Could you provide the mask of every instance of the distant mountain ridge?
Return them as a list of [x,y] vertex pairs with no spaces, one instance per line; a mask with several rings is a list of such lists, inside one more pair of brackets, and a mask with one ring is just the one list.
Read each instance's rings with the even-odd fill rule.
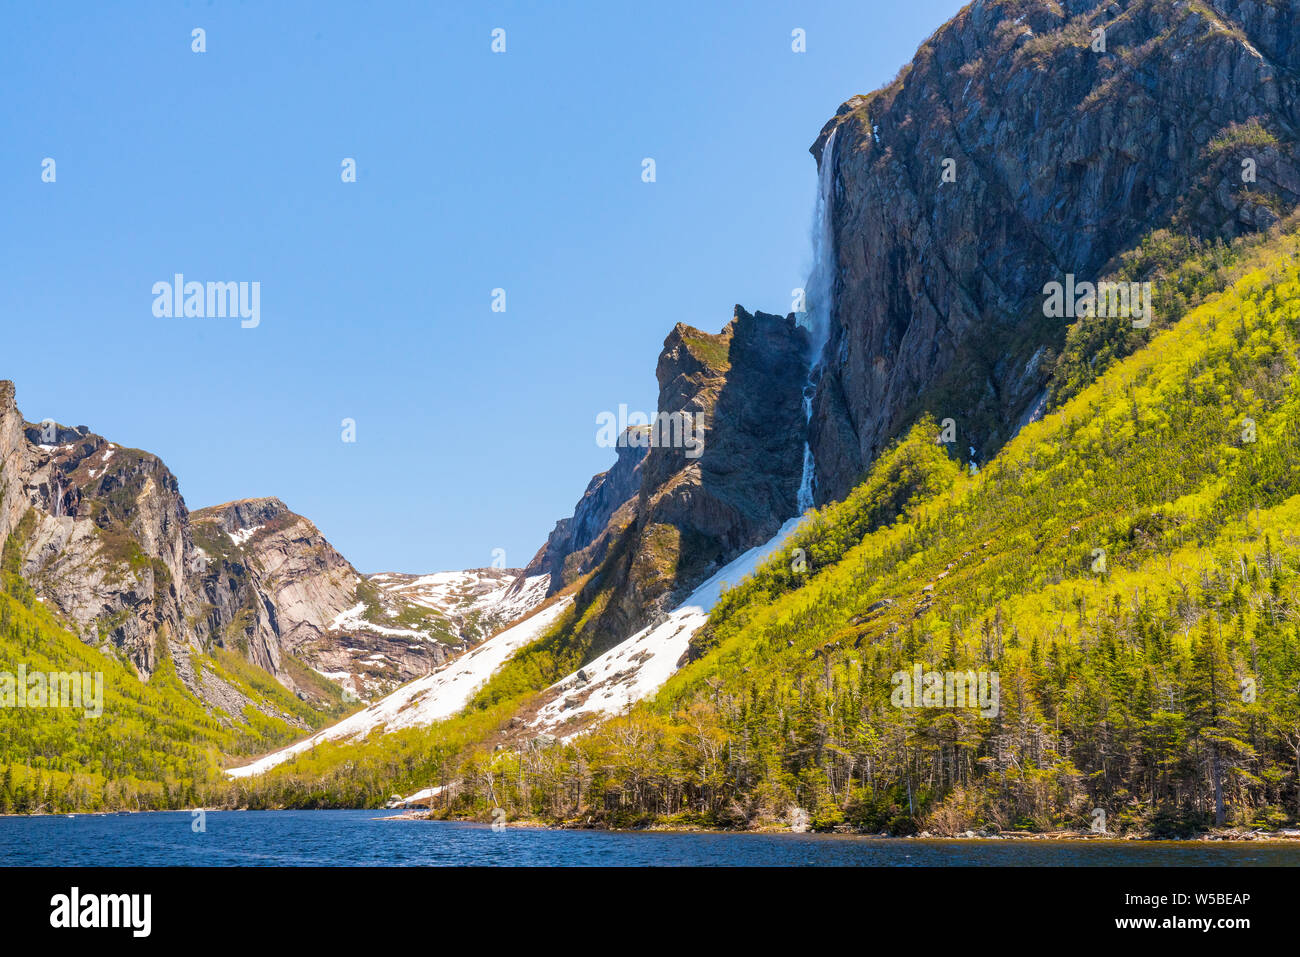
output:
[[230,705],[230,689],[214,690],[211,678],[188,666],[189,654],[217,647],[232,649],[305,699],[324,701],[319,682],[335,681],[356,698],[371,698],[424,674],[527,611],[544,597],[536,582],[503,601],[519,570],[494,569],[449,573],[435,602],[403,575],[361,576],[312,523],[275,498],[246,499],[189,512],[175,477],[154,454],[117,445],[85,428],[25,421],[17,407],[13,383],[0,380],[0,537],[18,551],[20,572],[46,604],[86,643],[115,652],[147,679],[164,656],[172,657],[189,692],[212,705]]

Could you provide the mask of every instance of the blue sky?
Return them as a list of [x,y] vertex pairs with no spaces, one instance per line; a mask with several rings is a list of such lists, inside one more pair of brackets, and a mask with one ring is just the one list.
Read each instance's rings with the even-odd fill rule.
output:
[[[959,2],[684,3],[370,3],[4,4],[0,9],[0,144],[0,300],[4,307],[0,378],[13,378],[25,417],[88,425],[114,442],[156,452],[176,474],[190,509],[243,497],[275,495],[311,519],[362,572],[487,566],[499,547],[512,567],[524,564],[613,453],[596,445],[596,414],[619,407],[655,409],[654,366],[665,336],[679,320],[716,333],[737,304],[784,314],[808,269],[816,171],[807,147],[843,99],[887,83],[929,34],[962,7]],[[261,324],[252,330],[231,319],[155,318],[151,286],[180,272],[189,280],[260,282]],[[343,158],[356,158],[357,183],[340,182]],[[193,28],[206,30],[206,53],[191,52]],[[491,31],[505,29],[506,53],[491,52]],[[655,159],[657,182],[641,181],[644,157]],[[806,53],[791,52],[793,29],[806,31]],[[356,442],[342,442],[342,419],[356,420]],[[506,290],[506,312],[491,311],[493,289]],[[41,182],[44,158],[55,159],[56,182]]]

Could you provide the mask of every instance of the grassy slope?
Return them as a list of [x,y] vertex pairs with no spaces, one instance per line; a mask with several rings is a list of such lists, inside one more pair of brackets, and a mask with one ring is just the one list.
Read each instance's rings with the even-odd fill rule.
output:
[[[926,424],[876,467],[872,483],[904,457],[931,470],[904,520],[861,537],[861,496],[825,510],[798,543],[810,564],[801,576],[791,550],[725,597],[696,647],[705,656],[678,674],[652,702],[554,756],[479,754],[468,764],[460,809],[486,807],[484,766],[496,767],[495,798],[517,812],[566,816],[582,808],[622,821],[670,816],[721,823],[774,819],[800,804],[824,827],[843,821],[868,829],[1089,826],[1094,807],[1106,809],[1111,825],[1167,832],[1215,822],[1215,782],[1223,793],[1225,822],[1271,825],[1297,818],[1300,660],[1297,600],[1300,393],[1295,374],[1300,301],[1296,239],[1275,239],[1262,266],[1110,370],[1047,420],[1028,427],[977,476],[955,479],[925,457]],[[990,719],[964,709],[901,709],[890,706],[891,675],[916,663],[929,667],[992,670],[1001,674],[1001,713]]]

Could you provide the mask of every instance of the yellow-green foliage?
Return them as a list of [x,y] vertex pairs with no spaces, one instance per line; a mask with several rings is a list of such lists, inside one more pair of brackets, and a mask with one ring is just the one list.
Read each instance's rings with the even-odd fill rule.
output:
[[[149,681],[142,682],[130,666],[85,644],[59,626],[15,572],[10,547],[0,591],[0,670],[15,675],[22,664],[28,672],[81,672],[103,674],[102,715],[87,717],[85,708],[0,707],[0,812],[156,808],[223,802],[228,787],[218,772],[224,753],[257,753],[299,737],[302,728],[250,709],[247,715],[210,714],[180,683],[173,661],[164,654]],[[219,650],[215,659],[196,654],[194,664],[220,675],[253,700],[309,726],[319,726],[327,717],[311,710],[259,668]]]
[[[929,444],[915,433],[883,460],[853,497],[816,515],[795,542],[714,609],[701,659],[678,673],[654,700],[567,747],[547,780],[583,782],[583,800],[539,786],[543,763],[529,751],[496,759],[495,799],[530,813],[562,816],[593,811],[615,822],[668,818],[732,824],[780,817],[794,804],[811,810],[816,824],[893,830],[1089,826],[1094,807],[1108,809],[1111,831],[1131,827],[1167,834],[1214,822],[1272,825],[1296,818],[1300,802],[1299,634],[1300,388],[1296,375],[1300,298],[1294,237],[1276,240],[1263,264],[1082,391],[1058,412],[1028,427],[976,476],[957,477],[921,454]],[[916,663],[928,670],[971,669],[1000,675],[1000,712],[989,717],[961,708],[903,709],[891,705],[891,675]],[[925,480],[896,523],[880,528],[862,517],[896,482],[902,456]],[[466,812],[485,807],[480,754],[458,800]],[[797,548],[808,556],[808,571],[799,575]]]
[[725,374],[730,368],[730,336],[725,334],[721,335],[709,334],[688,326],[683,326],[683,342],[692,353],[715,374]]
[[[785,549],[717,605],[689,663],[650,701],[566,745],[492,750],[496,735],[540,687],[574,667],[582,648],[556,639],[583,631],[574,611],[498,673],[465,712],[438,725],[346,745],[326,744],[238,790],[241,802],[255,806],[375,804],[394,791],[447,783],[446,811],[473,815],[497,805],[519,814],[633,823],[653,820],[739,826],[783,818],[796,805],[810,811],[814,824],[889,831],[1089,827],[1097,807],[1107,810],[1109,829],[1175,834],[1217,822],[1275,827],[1300,812],[1300,513],[1299,242],[1291,236],[1274,239],[1256,267],[1096,379],[1043,421],[1028,426],[976,475],[961,473],[934,442],[936,426],[925,420],[884,456],[850,497],[813,515]],[[891,702],[892,676],[917,664],[928,670],[971,670],[1000,676],[998,714],[963,708],[898,708]]]

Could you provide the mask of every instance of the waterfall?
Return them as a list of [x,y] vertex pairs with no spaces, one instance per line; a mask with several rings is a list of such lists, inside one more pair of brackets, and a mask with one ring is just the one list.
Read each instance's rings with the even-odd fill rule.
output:
[[[821,370],[822,352],[829,336],[835,280],[837,271],[833,225],[834,157],[835,129],[831,133],[823,147],[819,169],[819,183],[813,223],[813,263],[810,275],[805,285],[805,322],[810,334],[811,351],[808,378],[803,391],[803,401],[806,423],[811,423],[812,401]],[[805,441],[803,473],[797,501],[800,515],[813,507],[815,465],[810,443]]]

